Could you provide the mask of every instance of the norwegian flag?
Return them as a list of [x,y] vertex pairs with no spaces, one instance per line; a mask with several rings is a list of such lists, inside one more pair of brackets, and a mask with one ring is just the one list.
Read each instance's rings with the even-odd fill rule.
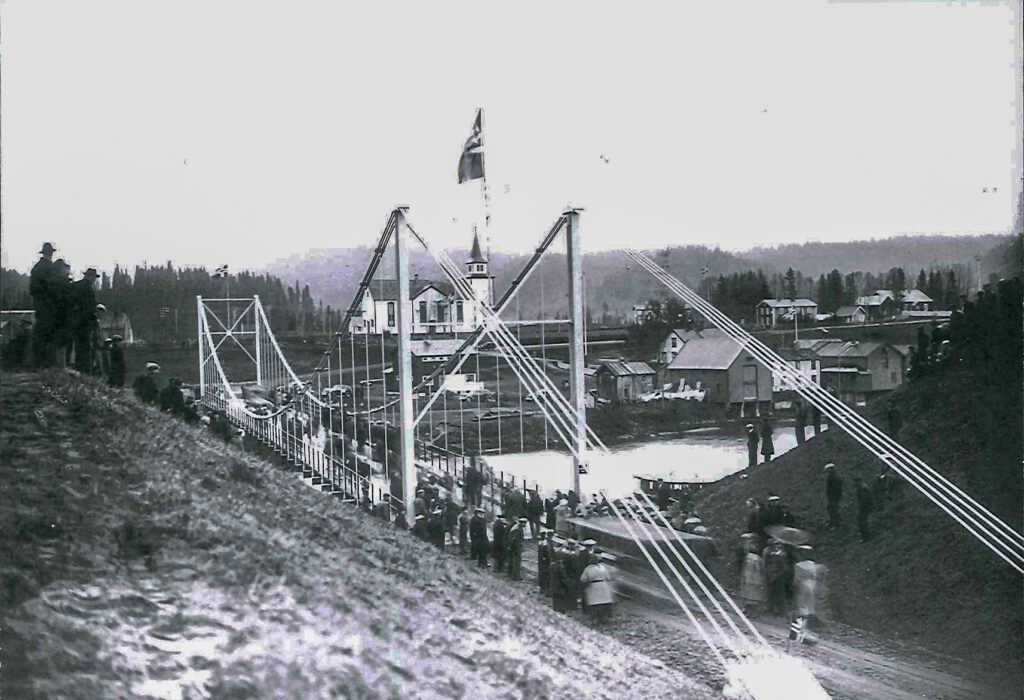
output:
[[225,264],[217,268],[213,276],[213,277],[218,278],[224,278],[228,277],[229,271],[228,265]]
[[460,184],[468,181],[485,177],[483,158],[482,129],[482,109],[478,109],[471,133],[464,146],[458,165],[458,180]]

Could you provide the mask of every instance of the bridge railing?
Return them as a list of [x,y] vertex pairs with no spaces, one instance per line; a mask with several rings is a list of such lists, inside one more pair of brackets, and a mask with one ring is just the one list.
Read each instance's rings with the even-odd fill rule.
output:
[[385,488],[373,483],[371,467],[366,468],[369,473],[364,475],[358,468],[354,452],[351,456],[353,466],[328,454],[298,433],[283,426],[290,420],[282,415],[272,420],[262,420],[249,415],[221,396],[209,393],[201,400],[209,407],[223,412],[228,419],[246,433],[270,447],[285,460],[320,480],[321,485],[370,509],[383,505],[387,506],[389,519],[402,508],[401,502],[390,493],[390,487]]

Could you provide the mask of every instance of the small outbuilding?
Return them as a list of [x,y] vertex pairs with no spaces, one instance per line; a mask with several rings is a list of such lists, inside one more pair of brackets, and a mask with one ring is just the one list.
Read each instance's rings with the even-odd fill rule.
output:
[[692,386],[699,386],[707,391],[706,401],[727,405],[768,404],[772,399],[772,372],[761,365],[746,351],[746,347],[727,337],[713,337],[691,340],[684,346],[665,370],[665,380],[674,382],[682,379]]
[[644,394],[654,391],[656,372],[646,362],[626,361],[607,361],[599,367],[596,374],[598,391],[598,397],[612,401],[632,401]]

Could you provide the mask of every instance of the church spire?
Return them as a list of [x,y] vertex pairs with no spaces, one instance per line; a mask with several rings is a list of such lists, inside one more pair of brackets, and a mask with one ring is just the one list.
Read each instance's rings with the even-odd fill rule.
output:
[[486,263],[487,261],[483,256],[481,250],[478,234],[474,225],[474,234],[471,252],[468,260],[467,261],[468,264],[477,263]]

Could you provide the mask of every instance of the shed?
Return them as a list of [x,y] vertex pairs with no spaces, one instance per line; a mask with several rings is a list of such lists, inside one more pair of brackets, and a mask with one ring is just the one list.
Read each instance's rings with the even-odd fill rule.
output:
[[707,400],[722,404],[742,404],[750,402],[767,402],[772,400],[772,374],[770,370],[758,364],[742,345],[729,338],[714,337],[690,340],[665,369],[665,378],[669,381],[686,380],[687,384],[694,386],[699,382],[701,387],[707,390]]
[[614,401],[631,401],[643,394],[653,392],[655,383],[656,373],[646,362],[626,361],[611,361],[603,364],[597,371],[598,397]]
[[837,321],[848,324],[859,324],[866,323],[868,316],[867,312],[863,306],[857,305],[855,306],[843,306],[838,308],[835,314]]

